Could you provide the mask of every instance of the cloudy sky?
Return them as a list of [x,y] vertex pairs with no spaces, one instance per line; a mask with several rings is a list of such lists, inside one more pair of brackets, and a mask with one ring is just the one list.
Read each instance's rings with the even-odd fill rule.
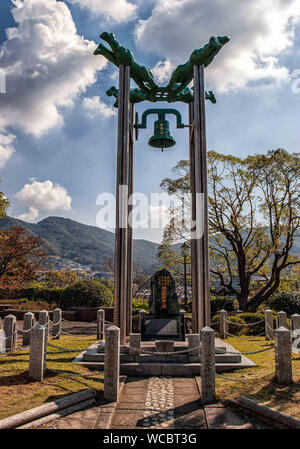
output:
[[[208,148],[219,152],[244,156],[281,147],[290,152],[299,152],[300,72],[300,0],[77,0],[0,0],[0,90],[3,90],[3,72],[6,76],[6,93],[0,93],[0,165],[1,187],[11,202],[10,215],[32,222],[36,222],[50,215],[62,216],[95,226],[99,206],[95,203],[99,193],[115,191],[116,129],[117,117],[112,98],[106,96],[105,91],[118,82],[116,68],[100,56],[93,56],[93,52],[100,40],[98,35],[105,31],[114,32],[121,43],[132,50],[138,61],[152,68],[158,82],[165,85],[172,71],[178,64],[186,62],[193,50],[204,45],[212,35],[229,35],[231,39],[206,71],[206,88],[215,90],[217,105],[207,104],[207,130]],[[174,121],[170,117],[171,131],[177,141],[177,146],[163,153],[147,146],[154,118],[149,120],[149,129],[140,132],[140,138],[135,147],[135,190],[147,194],[160,191],[159,184],[179,159],[188,158],[187,131],[174,129]],[[159,241],[160,231],[136,230],[135,237]],[[178,103],[178,108],[187,122],[186,106]],[[142,103],[136,106],[140,115],[150,104]]]

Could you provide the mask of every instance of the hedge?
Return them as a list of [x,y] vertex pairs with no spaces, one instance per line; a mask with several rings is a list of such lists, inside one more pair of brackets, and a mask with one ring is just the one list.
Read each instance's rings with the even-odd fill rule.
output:
[[266,302],[267,308],[274,310],[278,312],[281,311],[285,311],[289,317],[294,314],[300,314],[300,293],[278,293]]
[[112,291],[98,280],[80,280],[72,285],[63,289],[59,298],[58,306],[64,310],[70,310],[73,306],[80,307],[109,307],[113,306],[113,296]]
[[[227,319],[233,323],[228,323],[228,332],[233,335],[242,335],[246,333],[247,329],[247,325],[246,321],[245,321],[238,316],[229,316]],[[220,327],[220,323],[218,322],[220,319],[220,315],[216,315],[212,318],[211,323],[211,327],[218,333],[219,333]],[[231,324],[235,323],[239,325]],[[240,325],[244,324],[244,326]]]

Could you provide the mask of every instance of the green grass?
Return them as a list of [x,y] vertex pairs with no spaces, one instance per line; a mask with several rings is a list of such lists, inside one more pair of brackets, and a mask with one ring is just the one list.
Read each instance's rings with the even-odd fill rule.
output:
[[[226,376],[234,378],[240,378],[244,382],[230,381],[217,377],[216,380],[216,391],[218,399],[223,401],[232,398],[237,398],[240,396],[244,396],[269,406],[296,417],[300,418],[300,354],[293,353],[292,361],[294,378],[294,384],[286,387],[277,385],[275,375],[258,379],[252,377],[270,373],[275,371],[275,353],[273,349],[269,351],[253,355],[246,356],[256,363],[257,367],[239,370],[229,373],[220,373]],[[227,341],[238,350],[242,352],[253,351],[266,348],[274,343],[265,340],[264,337],[249,337],[249,339],[240,339],[236,337],[230,337]]]
[[[34,381],[28,377],[28,371],[29,361],[28,351],[18,351],[12,356],[0,358],[0,419],[4,418],[40,405],[46,402],[52,401],[62,396],[88,388],[95,388],[99,393],[101,399],[103,388],[103,372],[94,378],[71,377],[74,373],[87,374],[96,373],[80,365],[71,362],[80,353],[74,348],[81,348],[85,349],[95,342],[95,336],[64,336],[59,340],[50,341],[58,346],[70,349],[74,349],[74,352],[62,352],[58,349],[52,348],[48,345],[47,354],[47,368],[50,369],[42,382]],[[68,371],[69,375],[55,374],[50,371],[51,369]]]

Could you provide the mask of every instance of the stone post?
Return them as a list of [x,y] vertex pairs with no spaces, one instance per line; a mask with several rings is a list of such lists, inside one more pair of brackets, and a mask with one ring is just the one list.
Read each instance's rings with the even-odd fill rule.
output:
[[275,353],[275,361],[276,373],[277,381],[279,385],[287,385],[293,382],[292,371],[292,357],[291,350],[290,331],[284,327],[280,327],[274,331]]
[[294,314],[292,315],[291,316],[291,324],[292,338],[292,342],[300,336],[300,314]]
[[120,329],[115,326],[109,326],[106,331],[105,352],[104,377],[104,400],[112,402],[117,402],[119,395],[119,386],[120,364]]
[[52,330],[53,339],[59,339],[61,338],[62,320],[62,313],[61,309],[57,308],[53,310],[53,332]]
[[145,310],[140,310],[139,313],[139,330],[140,334],[142,330],[142,321],[143,315],[147,313]]
[[220,312],[220,337],[223,339],[227,339],[228,325],[227,321],[227,317],[228,315],[226,310],[222,309]]
[[265,311],[265,328],[266,340],[273,340],[274,336],[273,314],[272,310],[268,310],[270,309],[266,310]]
[[190,362],[195,362],[199,360],[200,350],[200,334],[187,334],[188,346],[189,351],[188,356]]
[[205,404],[210,403],[215,401],[215,334],[214,330],[209,327],[203,327],[200,332],[200,337],[202,345],[201,348],[201,368],[202,402]]
[[17,339],[16,322],[16,318],[15,316],[10,314],[10,315],[5,316],[4,321],[4,331],[6,339],[5,341],[6,351],[7,352],[15,351]]
[[35,380],[42,381],[46,370],[46,358],[45,349],[46,335],[47,329],[39,324],[34,326],[30,333],[30,344],[29,367],[29,377]]
[[129,353],[130,359],[134,361],[138,361],[140,357],[141,341],[141,334],[139,333],[131,333],[129,336]]
[[103,309],[99,309],[98,311],[97,309],[97,339],[100,340],[104,339],[105,320],[105,312]]
[[4,330],[0,329],[0,353],[4,353],[6,350],[6,342]]
[[278,328],[282,326],[288,329],[287,320],[287,313],[283,311],[281,311],[277,313],[276,323],[277,325],[276,327]]
[[44,310],[39,312],[39,324],[43,326],[46,326],[46,340],[48,340],[49,332],[49,315],[48,311]]
[[33,327],[35,323],[34,322],[34,314],[31,312],[27,312],[24,314],[23,323],[23,343],[22,341],[23,346],[29,346],[30,344],[30,331]]

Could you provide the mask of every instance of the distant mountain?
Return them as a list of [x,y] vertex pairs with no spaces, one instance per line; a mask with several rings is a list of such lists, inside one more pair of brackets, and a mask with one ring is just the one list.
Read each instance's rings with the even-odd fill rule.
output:
[[[49,217],[35,224],[29,223],[10,217],[0,219],[0,229],[8,229],[14,225],[22,226],[32,234],[43,238],[45,248],[49,256],[57,256],[63,259],[68,259],[80,264],[90,266],[92,270],[101,270],[106,259],[114,256],[114,233],[92,226],[82,224],[70,219],[59,217]],[[141,268],[148,273],[153,272],[158,264],[157,258],[158,244],[153,242],[139,239],[134,241],[134,265]]]

